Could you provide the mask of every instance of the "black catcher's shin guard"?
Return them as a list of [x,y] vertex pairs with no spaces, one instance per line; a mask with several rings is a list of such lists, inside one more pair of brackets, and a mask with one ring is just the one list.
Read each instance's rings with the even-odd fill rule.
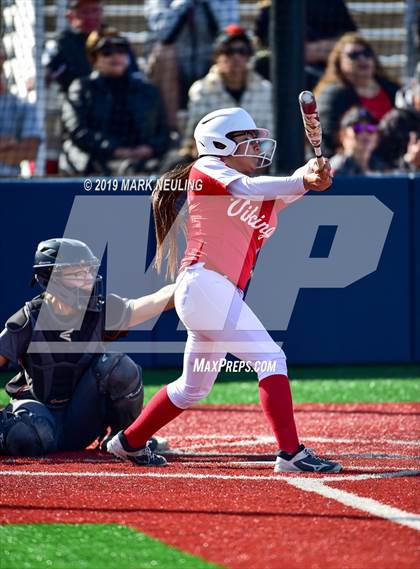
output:
[[95,375],[98,381],[98,385],[100,392],[106,395],[108,423],[111,428],[111,432],[115,433],[126,428],[138,417],[142,410],[144,398],[144,389],[142,379],[142,369],[130,358],[124,354],[105,354],[99,358],[95,368]]

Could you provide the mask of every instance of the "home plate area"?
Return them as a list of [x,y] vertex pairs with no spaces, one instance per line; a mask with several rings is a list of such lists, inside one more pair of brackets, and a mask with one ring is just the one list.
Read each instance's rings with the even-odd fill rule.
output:
[[184,413],[159,433],[169,440],[168,467],[144,468],[121,462],[107,454],[91,449],[78,453],[59,453],[36,459],[3,457],[0,469],[1,496],[0,519],[2,523],[125,523],[169,544],[223,566],[234,568],[294,568],[386,569],[419,567],[418,549],[420,524],[419,476],[420,472],[419,405],[411,403],[381,404],[304,404],[296,406],[296,418],[302,442],[320,454],[340,461],[344,467],[343,473],[327,475],[307,474],[277,474],[273,473],[276,445],[258,405],[198,406]]

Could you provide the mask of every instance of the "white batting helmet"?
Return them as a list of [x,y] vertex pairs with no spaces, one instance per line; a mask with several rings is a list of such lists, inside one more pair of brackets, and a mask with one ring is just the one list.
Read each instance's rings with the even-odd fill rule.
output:
[[270,132],[266,129],[258,128],[249,113],[241,108],[235,107],[233,108],[223,108],[212,112],[204,116],[197,125],[194,132],[194,136],[196,143],[199,156],[208,155],[228,156],[234,153],[237,144],[226,136],[229,132],[244,131],[255,131],[258,138],[266,138]]

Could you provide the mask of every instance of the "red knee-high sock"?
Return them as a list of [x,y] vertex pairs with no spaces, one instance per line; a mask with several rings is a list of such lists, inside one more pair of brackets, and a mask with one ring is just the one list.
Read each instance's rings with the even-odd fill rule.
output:
[[286,375],[270,375],[259,382],[259,388],[260,400],[266,417],[274,433],[280,449],[291,454],[299,448],[299,442],[294,417],[292,399],[289,381]]
[[148,440],[161,428],[182,413],[184,409],[178,408],[172,403],[167,394],[167,387],[165,386],[155,394],[138,417],[124,432],[124,434],[129,445],[134,448],[139,448],[145,445]]

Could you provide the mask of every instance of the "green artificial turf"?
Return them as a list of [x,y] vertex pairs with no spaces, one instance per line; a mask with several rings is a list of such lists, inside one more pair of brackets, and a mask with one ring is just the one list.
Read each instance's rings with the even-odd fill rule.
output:
[[[420,366],[350,366],[344,367],[330,366],[328,367],[292,367],[289,371],[292,387],[294,403],[315,402],[335,403],[358,402],[381,402],[420,401]],[[256,373],[240,373],[236,374],[221,372],[211,393],[202,403],[207,404],[230,404],[259,403]],[[165,383],[177,377],[179,372],[175,370],[154,369],[145,371],[145,395],[147,400]],[[161,385],[152,385],[157,381]]]
[[[311,381],[299,380],[293,380],[291,384],[294,403],[301,403],[314,402],[327,403],[372,402],[396,402],[420,400],[420,391],[419,382],[412,380],[391,380],[387,379],[369,380],[358,379],[360,380],[315,380]],[[259,403],[257,382],[236,382],[217,385],[207,398],[202,402],[208,404],[218,404]]]
[[[332,367],[297,367],[290,370],[294,403],[313,402],[332,402],[336,403],[357,402],[385,402],[420,401],[420,368],[416,366],[360,366]],[[258,402],[258,392],[256,375],[252,373],[233,374],[221,373],[211,393],[202,403],[209,404],[238,404]],[[176,369],[144,369],[145,397],[146,402],[163,385],[178,377],[180,371]],[[3,387],[12,374],[3,372],[0,377],[0,386]],[[0,405],[6,405],[8,398],[3,389],[0,389]]]
[[0,526],[0,540],[1,546],[0,565],[2,569],[168,569],[210,569],[220,567],[189,554],[182,552],[131,528],[115,524],[22,524]]

